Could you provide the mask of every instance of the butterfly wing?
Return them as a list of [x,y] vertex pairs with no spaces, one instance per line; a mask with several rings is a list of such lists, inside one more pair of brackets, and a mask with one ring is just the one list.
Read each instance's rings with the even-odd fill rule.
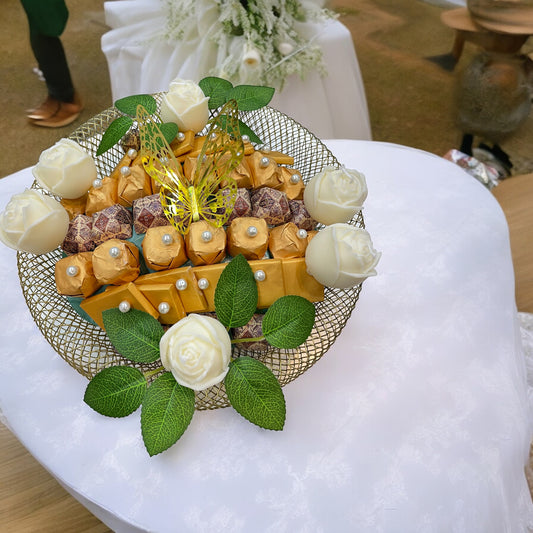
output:
[[160,185],[160,197],[165,215],[181,234],[186,234],[191,223],[197,214],[195,195],[191,193],[191,186],[186,179],[179,164],[158,125],[147,111],[142,106],[138,106],[137,111],[141,145],[141,160],[144,168],[148,175]]
[[209,129],[198,159],[195,171],[193,175],[193,185],[197,200],[199,216],[217,227],[222,226],[228,219],[233,209],[237,193],[237,183],[231,176],[231,172],[241,163],[244,153],[244,147],[239,128],[238,109],[235,100],[230,100],[209,123]]

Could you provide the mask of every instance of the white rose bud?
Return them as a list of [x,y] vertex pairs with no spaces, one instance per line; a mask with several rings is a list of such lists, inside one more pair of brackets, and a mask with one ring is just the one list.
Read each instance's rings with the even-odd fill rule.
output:
[[47,190],[66,199],[74,199],[83,196],[91,187],[93,180],[97,178],[97,170],[93,159],[81,146],[71,139],[62,138],[54,145],[41,153],[37,164],[32,171],[38,183]]
[[202,130],[208,122],[209,116],[208,102],[209,98],[205,96],[200,87],[192,81],[186,80],[176,79],[170,83],[169,91],[164,96],[161,105],[161,117],[164,122],[175,122],[181,131],[192,131],[196,133]]
[[170,371],[179,384],[197,391],[205,389],[222,381],[227,373],[231,357],[231,340],[225,327],[217,320],[211,317],[197,314],[190,314],[169,328],[160,340],[160,351],[162,363],[166,370]]
[[366,182],[364,175],[354,170],[347,169],[343,167],[338,169],[331,167],[326,167],[309,181],[304,191],[304,203],[310,215],[319,222],[326,225],[337,223],[348,222],[354,215],[360,211],[368,193]]
[[63,206],[53,198],[42,194],[35,190],[27,189],[22,193],[16,194],[9,201],[4,211],[0,215],[0,240],[6,245],[17,250],[37,254],[47,253],[55,249],[64,241],[69,225],[69,216]]
[[306,250],[305,259],[308,273],[324,285],[341,289],[356,286],[368,277],[376,275],[375,267],[379,261],[381,254],[374,249],[369,234],[366,230],[343,223],[339,223],[328,226],[317,233],[309,243]]

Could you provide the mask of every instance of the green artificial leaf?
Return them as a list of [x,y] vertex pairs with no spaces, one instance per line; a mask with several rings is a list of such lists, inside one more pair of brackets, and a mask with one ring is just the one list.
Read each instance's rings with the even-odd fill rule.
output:
[[240,85],[233,88],[233,90],[227,95],[227,99],[235,99],[240,111],[251,111],[259,109],[267,105],[271,101],[275,91],[274,88],[269,87],[246,85]]
[[258,295],[257,285],[251,268],[244,256],[240,254],[235,257],[227,264],[222,272],[216,287],[214,299],[216,312],[218,320],[228,328],[243,326],[249,322],[253,315],[257,307]]
[[111,417],[124,417],[134,412],[141,405],[147,386],[147,382],[142,372],[138,369],[132,367],[122,366],[112,366],[104,369],[95,375],[89,383],[85,391],[84,400],[92,409],[103,415]]
[[249,421],[265,429],[282,430],[285,422],[286,412],[286,406],[284,396],[280,384],[272,372],[262,362],[247,356],[243,356],[232,361],[229,366],[229,370],[224,381],[227,395],[231,404],[236,411]]
[[263,318],[262,325],[262,330],[263,334],[269,343],[274,346],[280,348],[295,348],[305,341],[313,328],[315,316],[315,308],[313,304],[303,297],[292,295],[288,295],[280,298],[273,303],[268,309]]
[[132,117],[136,117],[138,105],[142,105],[149,114],[154,114],[157,110],[157,103],[154,97],[148,94],[142,94],[138,95],[133,95],[122,98],[116,101],[114,105],[121,112]]
[[128,116],[121,116],[112,121],[104,133],[97,149],[96,156],[101,155],[118,143],[122,137],[123,137],[133,124],[133,119]]
[[166,140],[169,144],[173,141],[177,134],[179,129],[177,124],[172,122],[165,123],[159,124],[159,128]]
[[124,357],[134,362],[147,363],[153,362],[160,358],[159,346],[159,342],[164,333],[163,327],[157,320],[147,313],[143,311],[132,309],[126,313],[121,312],[117,307],[103,311],[102,317],[105,329],[110,340],[117,351]]
[[182,435],[189,425],[195,410],[195,396],[193,390],[178,384],[170,372],[166,372],[156,379],[146,391],[141,410],[141,429],[145,446],[150,456],[163,452],[174,444]]
[[208,105],[209,109],[216,109],[225,104],[228,99],[227,96],[233,88],[233,85],[229,81],[216,77],[207,77],[200,80],[199,85],[205,96],[209,97],[209,101]]
[[246,134],[249,138],[251,142],[259,144],[263,144],[263,142],[255,133],[250,127],[240,120],[239,121],[239,128],[241,136]]

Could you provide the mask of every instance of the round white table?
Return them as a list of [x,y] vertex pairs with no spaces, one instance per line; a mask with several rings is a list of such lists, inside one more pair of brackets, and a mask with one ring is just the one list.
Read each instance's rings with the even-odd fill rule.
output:
[[[161,0],[123,0],[104,2],[106,23],[111,29],[102,36],[101,44],[108,63],[113,99],[135,94],[167,91],[170,83],[176,77],[198,81],[209,74],[216,65],[217,49],[215,45],[206,41],[204,34],[188,42],[169,43],[159,37],[166,24],[165,8]],[[288,77],[282,90],[276,92],[270,105],[291,117],[321,138],[340,138],[371,140],[371,129],[364,86],[351,34],[347,28],[338,21],[328,21],[324,23],[302,23],[301,34],[321,47],[327,75],[322,76],[316,71],[310,72],[303,80],[296,74]]]
[[[514,284],[507,226],[499,205],[487,189],[455,165],[436,156],[400,146],[366,141],[325,141],[341,162],[366,174],[369,190],[364,217],[376,248],[383,252],[377,276],[366,281],[353,316],[329,352],[312,368],[284,389],[289,414],[283,432],[264,431],[248,423],[231,409],[195,413],[190,428],[173,448],[150,459],[141,440],[139,411],[122,420],[101,417],[82,402],[86,382],[50,348],[30,318],[18,285],[15,252],[1,247],[2,325],[0,349],[0,406],[5,421],[22,443],[78,500],[115,531],[186,532],[340,532],[396,533],[415,532],[524,533],[533,522],[533,507],[524,474],[532,432],[531,415],[514,298]],[[0,181],[1,208],[10,196],[32,182],[28,168]]]

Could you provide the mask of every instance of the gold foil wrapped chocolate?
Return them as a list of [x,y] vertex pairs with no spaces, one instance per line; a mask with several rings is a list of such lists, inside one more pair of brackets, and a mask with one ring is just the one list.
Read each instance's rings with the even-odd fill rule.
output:
[[61,198],[60,202],[67,212],[71,221],[75,216],[86,213],[87,193],[81,197],[76,199],[71,199]]
[[133,243],[117,239],[109,239],[95,248],[92,259],[94,273],[97,280],[103,285],[108,284],[119,285],[125,283],[134,281],[139,275],[140,271],[139,262],[139,250]]
[[273,159],[268,156],[270,154],[257,151],[251,155],[246,157],[248,163],[251,171],[253,187],[255,189],[263,187],[269,187],[275,189],[282,187],[283,182],[280,176],[280,173],[278,165]]
[[300,230],[294,223],[290,222],[283,225],[272,228],[270,232],[268,247],[273,257],[282,259],[291,258],[303,257],[308,244],[307,237],[307,231]]
[[282,183],[280,190],[284,192],[289,200],[302,200],[304,192],[305,186],[301,177],[301,173],[297,170],[286,167],[280,167],[280,175]]
[[117,286],[110,286],[103,292],[92,296],[82,301],[80,306],[103,330],[104,328],[102,313],[106,310],[115,308],[119,308],[121,304],[126,303],[130,308],[140,310],[145,312],[157,319],[160,315],[150,302],[132,282]]
[[258,260],[263,258],[268,248],[269,233],[267,224],[264,219],[253,217],[240,217],[233,219],[227,230],[227,249],[229,254],[234,257],[241,253],[247,260]]
[[125,167],[126,172],[121,172],[118,181],[117,189],[118,197],[118,203],[127,207],[131,206],[134,200],[151,195],[152,191],[151,178],[145,171],[139,156],[130,167]]
[[109,176],[110,177],[114,179],[118,179],[123,171],[122,169],[125,167],[129,167],[132,163],[133,160],[131,156],[127,153],[121,158],[121,159],[117,165],[113,170]]
[[109,207],[118,203],[118,181],[115,179],[110,177],[104,177],[98,187],[92,186],[87,193],[87,197],[85,213],[90,216]]
[[55,265],[55,280],[58,293],[67,296],[80,296],[86,298],[93,294],[103,285],[95,278],[92,262],[92,252],[83,252],[60,259]]
[[222,227],[216,227],[203,220],[192,223],[185,239],[187,256],[195,266],[219,263],[225,258],[226,240],[226,233]]
[[180,134],[170,143],[170,147],[176,157],[179,157],[189,152],[193,149],[194,145],[194,141],[195,135],[193,131],[180,132]]
[[148,229],[142,243],[143,257],[148,268],[158,271],[171,269],[179,267],[187,261],[187,256],[185,250],[185,243],[183,238],[172,225],[154,227]]

